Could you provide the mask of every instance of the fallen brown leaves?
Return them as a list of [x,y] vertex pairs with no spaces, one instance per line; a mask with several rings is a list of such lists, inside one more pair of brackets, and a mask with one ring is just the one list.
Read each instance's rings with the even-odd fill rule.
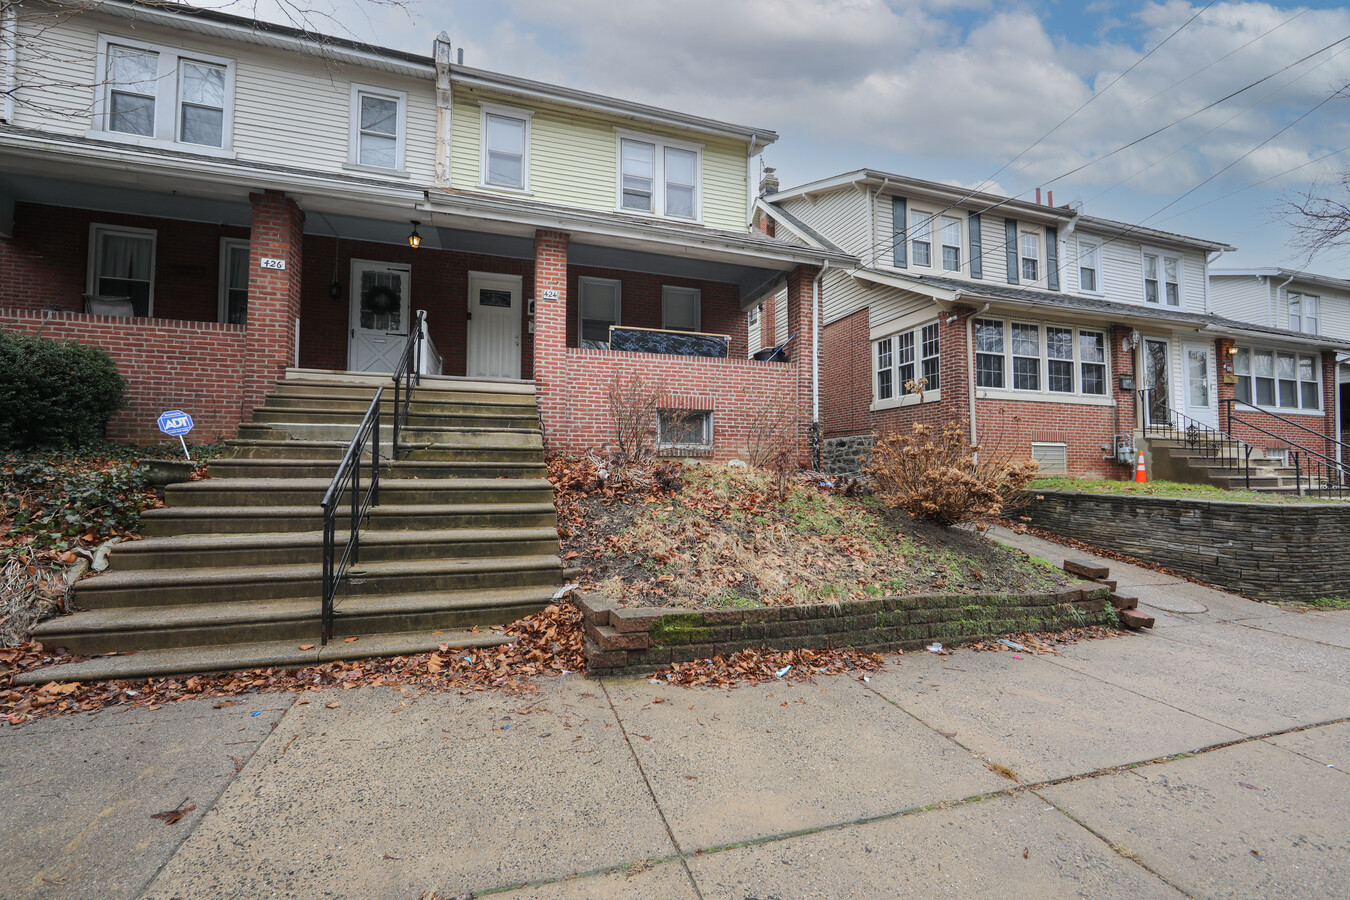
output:
[[818,676],[880,671],[884,666],[884,659],[878,654],[871,654],[849,649],[779,651],[768,648],[743,649],[729,657],[721,655],[688,663],[675,664],[654,674],[654,678],[674,685],[725,688],[776,681],[803,682]]
[[[431,653],[333,662],[298,669],[268,668],[225,673],[102,682],[49,682],[40,686],[15,686],[14,679],[18,673],[80,658],[47,651],[40,643],[30,641],[19,647],[0,649],[0,719],[13,725],[41,717],[129,706],[152,708],[188,699],[228,697],[254,693],[308,693],[328,688],[387,687],[399,689],[480,691],[498,689],[525,694],[538,689],[531,679],[584,670],[583,639],[580,611],[567,600],[499,629],[500,633],[517,638],[513,643],[487,648],[453,648],[449,639],[478,630],[446,632],[447,643]],[[234,704],[227,700],[215,705],[220,709]]]
[[965,645],[966,649],[985,652],[1025,652],[1038,655],[1059,655],[1058,648],[1089,640],[1095,640],[1121,636],[1124,633],[1118,630],[1101,626],[1090,626],[1082,628],[1074,628],[1056,632],[1023,632],[1005,635],[1004,639],[1023,646],[1024,651],[1020,651],[1015,647],[1000,643],[998,639],[980,641]]

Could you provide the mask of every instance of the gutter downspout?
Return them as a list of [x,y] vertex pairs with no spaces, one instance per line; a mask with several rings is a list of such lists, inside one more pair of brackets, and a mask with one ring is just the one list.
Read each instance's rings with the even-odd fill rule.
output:
[[1271,318],[1270,327],[1274,328],[1278,328],[1278,318],[1279,300],[1280,292],[1286,288],[1288,284],[1292,282],[1296,276],[1292,274],[1289,278],[1274,288],[1272,299]]

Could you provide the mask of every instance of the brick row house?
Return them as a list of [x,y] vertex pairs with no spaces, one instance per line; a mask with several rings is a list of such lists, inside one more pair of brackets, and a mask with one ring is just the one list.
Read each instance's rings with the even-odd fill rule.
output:
[[444,34],[428,58],[187,7],[108,0],[75,15],[52,17],[42,3],[5,6],[6,28],[19,37],[0,138],[0,326],[106,346],[130,383],[130,404],[110,423],[111,438],[156,440],[155,414],[172,407],[192,411],[202,440],[231,435],[288,369],[392,371],[418,309],[426,311],[424,370],[447,376],[534,381],[549,448],[578,450],[611,439],[605,395],[614,378],[638,375],[665,388],[664,403],[680,416],[679,434],[662,436],[694,455],[724,458],[743,453],[757,406],[771,399],[795,404],[809,422],[814,391],[809,359],[754,360],[745,312],[778,291],[791,330],[809,336],[814,281],[824,264],[846,262],[847,254],[768,237],[750,228],[750,166],[776,133],[472,68],[456,61]]
[[907,430],[911,422],[953,419],[967,421],[974,444],[1011,458],[1035,457],[1044,472],[1111,478],[1132,477],[1137,453],[1153,427],[1224,431],[1232,408],[1253,427],[1232,427],[1243,441],[1275,450],[1304,445],[1335,458],[1337,357],[1350,339],[1267,323],[1241,322],[1212,298],[1210,266],[1229,245],[1099,218],[1070,207],[1012,199],[873,170],[860,170],[781,191],[770,182],[757,205],[757,222],[764,232],[819,248],[844,250],[859,262],[850,267],[828,267],[822,279],[822,425],[828,470],[855,471],[877,431]]

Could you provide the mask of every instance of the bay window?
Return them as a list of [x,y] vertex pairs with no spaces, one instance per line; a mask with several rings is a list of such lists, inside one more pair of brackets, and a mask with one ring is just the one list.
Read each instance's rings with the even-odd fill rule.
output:
[[1240,348],[1234,358],[1234,371],[1238,379],[1235,392],[1238,400],[1248,404],[1275,409],[1317,411],[1321,409],[1321,390],[1319,361],[1316,355],[1247,348]]

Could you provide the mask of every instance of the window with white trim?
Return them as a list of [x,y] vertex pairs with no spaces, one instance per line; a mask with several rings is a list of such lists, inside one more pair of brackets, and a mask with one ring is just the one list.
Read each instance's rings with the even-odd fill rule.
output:
[[90,240],[87,293],[98,297],[130,300],[135,316],[150,316],[153,312],[153,298],[156,242],[157,234],[155,230],[95,224],[90,225]]
[[1103,396],[1107,393],[1106,340],[1104,332],[1065,325],[1054,325],[985,319],[976,319],[975,324],[976,387],[1014,390],[1019,392]]
[[1181,261],[1179,257],[1153,252],[1144,252],[1143,257],[1143,269],[1145,292],[1144,298],[1147,303],[1158,304],[1164,301],[1167,306],[1177,307],[1181,305],[1180,269]]
[[927,267],[932,265],[931,259],[932,239],[931,233],[933,217],[927,213],[915,210],[910,212],[910,229],[911,261],[913,265]]
[[696,332],[701,328],[701,293],[700,289],[669,286],[662,286],[662,308],[663,328],[669,330]]
[[523,190],[527,189],[527,171],[526,167],[528,140],[529,118],[525,116],[508,115],[485,111],[483,118],[483,151],[484,167],[482,175],[484,184]]
[[1290,292],[1288,298],[1289,330],[1313,334],[1318,334],[1318,313],[1319,297],[1315,296]]
[[749,327],[753,328],[759,325],[760,313],[760,306],[755,306],[750,309],[748,315],[748,323]]
[[700,217],[701,147],[670,143],[660,139],[620,136],[619,141],[619,209],[697,221]]
[[937,321],[919,327],[885,337],[874,341],[875,378],[874,383],[874,396],[877,401],[886,401],[918,392],[909,385],[930,393],[940,389],[940,329]]
[[406,117],[406,93],[384,90],[353,83],[351,91],[349,164],[356,166],[385,170],[402,171],[404,164],[405,121]]
[[942,253],[942,268],[946,271],[959,272],[961,268],[961,223],[959,219],[944,216],[941,221]]
[[658,415],[658,446],[663,450],[707,451],[713,449],[713,415],[711,411],[703,410],[681,410],[661,409]]
[[96,100],[94,128],[102,136],[134,141],[224,149],[231,146],[234,60],[178,51],[174,49],[130,40],[100,36],[98,42],[103,87]]
[[1252,405],[1274,409],[1321,410],[1320,361],[1316,355],[1249,348],[1240,348],[1234,358],[1234,371],[1238,379],[1235,391],[1237,399]]
[[578,346],[582,348],[599,349],[609,349],[609,327],[621,324],[621,281],[583,276],[578,278]]
[[1021,280],[1025,282],[1036,282],[1039,278],[1039,248],[1040,242],[1039,235],[1032,233],[1022,233],[1019,238],[1019,252],[1021,263]]
[[231,324],[246,324],[246,319],[250,250],[249,240],[244,239],[222,238],[220,250],[220,270],[218,312],[218,322]]
[[1099,292],[1099,268],[1100,242],[1079,238],[1078,245],[1079,286],[1081,291],[1095,293]]

